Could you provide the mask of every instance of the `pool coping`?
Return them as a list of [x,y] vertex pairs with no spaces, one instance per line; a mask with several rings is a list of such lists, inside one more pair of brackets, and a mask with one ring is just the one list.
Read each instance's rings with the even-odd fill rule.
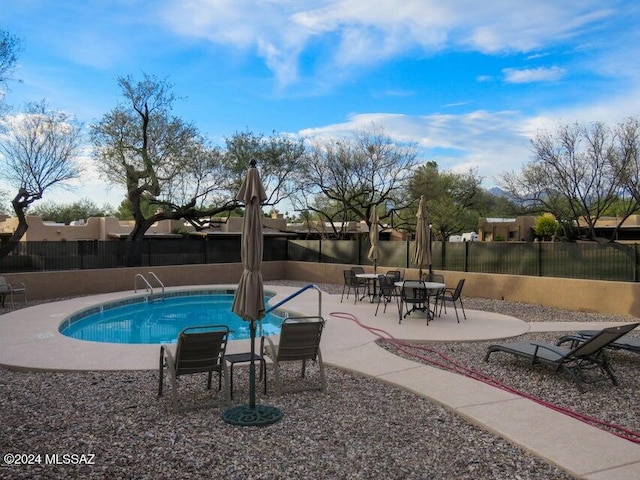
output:
[[[146,291],[134,291],[130,290],[76,298],[38,305],[14,311],[0,316],[0,366],[13,369],[57,371],[96,370],[153,370],[158,368],[159,344],[118,344],[77,340],[59,333],[60,324],[73,315],[100,305],[148,295]],[[424,319],[408,317],[399,325],[397,308],[390,305],[385,313],[381,307],[377,316],[372,315],[375,306],[366,301],[353,302],[353,295],[341,304],[340,296],[308,290],[277,309],[291,315],[323,315],[327,321],[322,343],[324,359],[330,362],[375,341],[377,337],[354,324],[331,317],[331,311],[342,311],[362,317],[368,325],[385,331],[399,339],[411,341],[471,341],[509,338],[528,332],[532,325],[515,318],[491,312],[467,311],[468,320],[458,325],[452,311],[426,326]],[[212,284],[165,288],[166,295],[187,292],[213,291],[235,291],[237,284]],[[301,289],[287,286],[265,285],[265,292],[275,293],[268,305],[275,305]],[[249,339],[229,341],[228,353],[247,352],[250,348]],[[566,330],[574,329],[574,325],[567,325]],[[551,326],[561,331],[563,327]],[[320,297],[322,305],[317,305]]]

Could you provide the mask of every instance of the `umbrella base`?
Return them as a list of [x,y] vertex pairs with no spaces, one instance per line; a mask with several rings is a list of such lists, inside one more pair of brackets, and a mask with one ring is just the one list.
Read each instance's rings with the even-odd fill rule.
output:
[[250,405],[245,404],[230,408],[221,413],[221,417],[227,423],[239,426],[264,426],[279,422],[283,416],[282,411],[278,408],[267,405],[256,405],[255,408],[251,408]]

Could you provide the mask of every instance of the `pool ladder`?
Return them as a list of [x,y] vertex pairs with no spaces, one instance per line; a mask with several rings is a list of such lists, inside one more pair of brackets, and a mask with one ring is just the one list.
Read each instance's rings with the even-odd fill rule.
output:
[[304,287],[290,295],[275,305],[267,309],[265,313],[269,313],[274,310],[296,297],[305,291],[309,289],[313,289],[317,291],[318,295],[318,316],[322,318],[322,292],[320,288],[313,284],[309,284]]
[[152,298],[153,300],[153,287],[150,282],[149,279],[153,280],[160,286],[162,290],[162,294],[160,299],[164,299],[165,287],[161,280],[157,276],[154,272],[148,272],[146,277],[141,274],[136,274],[134,281],[134,290],[136,294],[138,290],[138,278],[144,283],[146,291],[150,292]]

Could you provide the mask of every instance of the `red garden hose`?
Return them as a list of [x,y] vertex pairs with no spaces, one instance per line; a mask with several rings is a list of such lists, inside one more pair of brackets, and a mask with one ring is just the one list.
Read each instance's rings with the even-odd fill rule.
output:
[[[390,334],[382,329],[364,325],[355,315],[345,312],[333,312],[329,314],[334,317],[352,321],[376,336],[390,343],[407,355],[418,359],[426,363],[485,383],[489,385],[520,396],[535,402],[543,406],[564,414],[588,424],[601,428],[605,427],[606,431],[634,443],[640,443],[640,433],[632,430],[585,415],[543,400],[504,384],[478,371],[465,366],[435,349],[425,346],[404,343],[397,340]],[[416,350],[429,353],[438,357],[439,359],[430,358],[422,354],[415,352]]]

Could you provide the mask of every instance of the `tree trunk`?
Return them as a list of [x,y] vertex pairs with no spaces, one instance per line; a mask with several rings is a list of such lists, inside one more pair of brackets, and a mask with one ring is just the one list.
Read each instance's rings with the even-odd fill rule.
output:
[[28,230],[28,225],[26,219],[25,211],[29,204],[33,202],[36,198],[30,197],[25,190],[21,188],[15,198],[11,201],[18,220],[18,226],[9,239],[9,240],[0,247],[0,259],[4,258],[10,254],[18,245],[21,239]]

